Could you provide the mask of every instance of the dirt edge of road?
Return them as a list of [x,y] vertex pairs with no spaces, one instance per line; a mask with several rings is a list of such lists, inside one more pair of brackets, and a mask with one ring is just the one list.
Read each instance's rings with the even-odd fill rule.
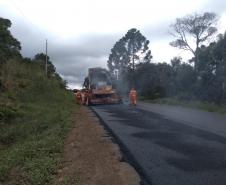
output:
[[58,172],[54,185],[140,185],[140,178],[139,176],[132,166],[125,162],[122,162],[122,155],[118,146],[112,142],[111,138],[109,137],[101,124],[99,120],[91,110],[86,107],[80,107],[78,111],[75,116],[74,125],[66,139],[65,144],[62,164]]

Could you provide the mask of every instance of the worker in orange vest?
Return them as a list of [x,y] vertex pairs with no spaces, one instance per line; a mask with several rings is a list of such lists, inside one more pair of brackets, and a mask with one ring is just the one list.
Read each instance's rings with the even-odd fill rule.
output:
[[75,95],[76,95],[76,100],[79,105],[83,104],[82,103],[82,98],[81,91],[78,90]]
[[89,90],[86,89],[85,92],[85,104],[83,105],[89,105]]
[[73,89],[75,100],[76,102],[77,100],[77,94],[78,90],[76,88],[74,91]]
[[85,105],[85,89],[82,89],[81,92],[81,99],[82,105]]
[[132,88],[129,95],[130,99],[130,103],[133,105],[136,105],[137,101],[137,93],[135,89],[133,88]]

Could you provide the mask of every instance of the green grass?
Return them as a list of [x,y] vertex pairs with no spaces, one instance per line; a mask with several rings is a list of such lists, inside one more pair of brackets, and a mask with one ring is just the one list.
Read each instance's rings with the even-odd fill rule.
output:
[[190,101],[181,100],[177,98],[164,98],[156,99],[152,100],[144,98],[141,98],[141,100],[146,101],[153,103],[165,104],[172,105],[178,105],[191,108],[195,108],[208,111],[211,112],[216,112],[224,114],[226,114],[226,105],[218,105],[214,103],[206,102],[197,101],[189,100]]
[[0,180],[0,184],[10,184],[41,185],[50,183],[53,178],[60,163],[62,155],[63,145],[65,137],[72,125],[72,115],[76,108],[72,94],[63,88],[60,80],[53,76],[49,78],[45,77],[42,69],[40,69],[38,65],[27,63],[20,63],[12,61],[3,67],[2,79],[10,81],[10,85],[9,88],[0,94]]

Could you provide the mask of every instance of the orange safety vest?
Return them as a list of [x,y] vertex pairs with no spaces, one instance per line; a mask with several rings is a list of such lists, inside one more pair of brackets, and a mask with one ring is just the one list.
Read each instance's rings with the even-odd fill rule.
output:
[[76,94],[76,99],[78,104],[81,104],[82,102],[81,103],[82,99],[81,92],[79,90]]
[[136,90],[131,90],[130,93],[130,100],[132,104],[136,104],[137,94]]
[[131,90],[130,93],[130,97],[136,97],[137,93],[136,90]]

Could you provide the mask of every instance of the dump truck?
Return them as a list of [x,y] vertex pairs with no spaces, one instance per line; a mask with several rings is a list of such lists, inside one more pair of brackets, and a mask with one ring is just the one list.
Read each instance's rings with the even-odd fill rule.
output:
[[113,88],[113,86],[110,73],[105,69],[103,68],[89,68],[88,71],[88,77],[85,78],[83,86],[87,91],[88,93],[86,103],[88,105],[107,104],[114,104],[121,103],[121,99],[119,95],[117,94],[116,89]]

